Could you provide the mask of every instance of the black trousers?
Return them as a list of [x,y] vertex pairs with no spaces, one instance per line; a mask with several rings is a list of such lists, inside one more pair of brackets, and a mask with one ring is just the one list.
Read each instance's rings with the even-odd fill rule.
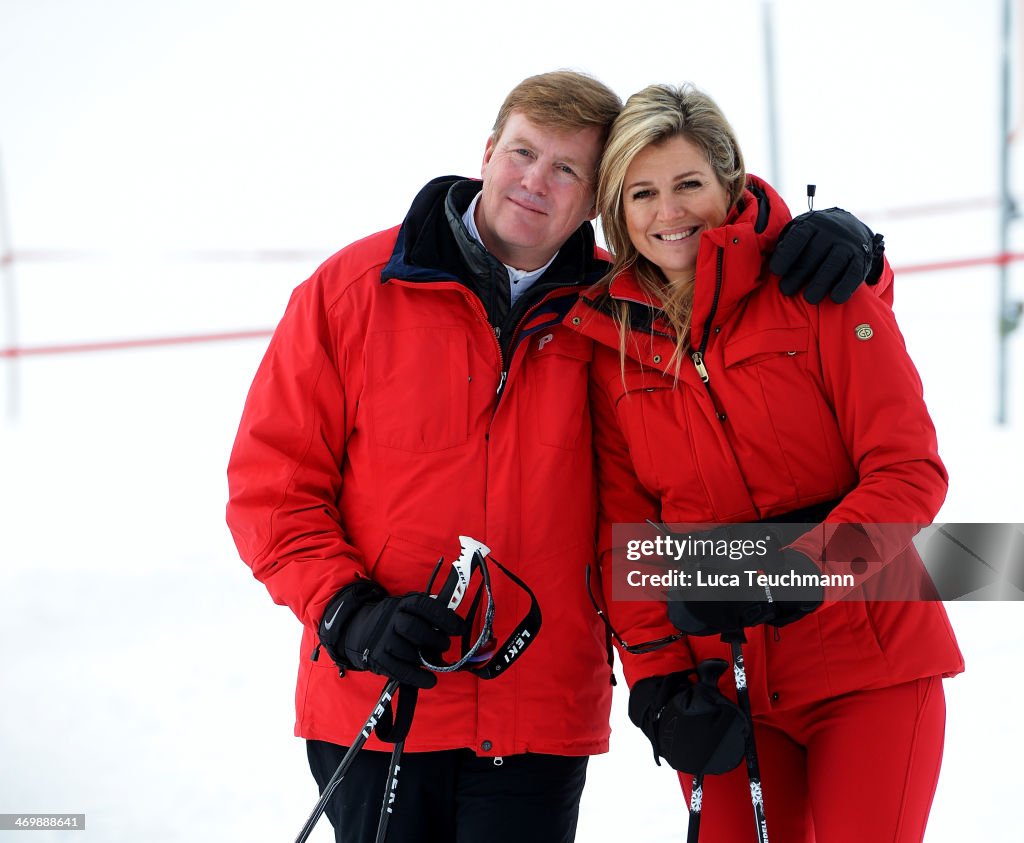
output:
[[[402,754],[398,785],[387,834],[388,843],[573,843],[588,758],[533,754],[507,756],[502,759],[477,757],[470,749]],[[361,750],[328,804],[326,813],[334,827],[336,843],[374,843],[386,788],[390,752]],[[306,741],[310,767],[321,792],[339,764],[347,748],[322,741]]]

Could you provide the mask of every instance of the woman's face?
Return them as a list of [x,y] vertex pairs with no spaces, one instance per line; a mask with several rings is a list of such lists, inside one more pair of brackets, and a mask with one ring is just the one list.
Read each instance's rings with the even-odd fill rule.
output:
[[660,143],[649,145],[636,155],[627,170],[623,192],[625,220],[630,239],[638,252],[661,269],[670,283],[687,281],[693,275],[701,231],[717,227],[725,220],[729,205],[728,194],[715,175],[703,152],[695,145],[680,135]]

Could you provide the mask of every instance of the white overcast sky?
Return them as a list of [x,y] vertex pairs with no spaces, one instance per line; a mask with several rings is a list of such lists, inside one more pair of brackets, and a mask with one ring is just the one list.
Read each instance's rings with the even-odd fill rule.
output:
[[[768,176],[762,6],[760,0],[599,3],[525,0],[497,3],[393,0],[384,5],[321,0],[270,3],[264,0],[0,0],[0,140],[15,245],[122,249],[128,241],[141,247],[332,246],[394,222],[421,181],[445,172],[476,174],[488,129],[505,91],[526,75],[564,66],[591,72],[625,95],[653,81],[693,81],[716,97],[736,126],[752,171]],[[867,210],[995,192],[999,0],[964,3],[953,0],[778,0],[773,5],[782,193],[798,206],[806,181],[818,182],[820,202]]]

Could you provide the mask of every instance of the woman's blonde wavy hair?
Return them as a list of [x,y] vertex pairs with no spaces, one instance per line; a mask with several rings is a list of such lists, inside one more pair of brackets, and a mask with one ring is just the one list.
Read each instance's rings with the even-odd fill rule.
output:
[[[651,144],[659,144],[675,137],[682,137],[702,150],[729,199],[729,209],[733,207],[745,189],[746,175],[742,154],[733,129],[716,103],[706,94],[689,83],[679,86],[659,84],[651,85],[631,96],[612,126],[599,171],[597,199],[605,239],[614,257],[612,268],[598,286],[604,290],[615,275],[627,268],[632,270],[641,288],[661,303],[664,317],[675,331],[678,343],[668,364],[677,372],[683,355],[687,351],[693,298],[693,282],[677,285],[670,284],[657,266],[642,256],[631,241],[626,226],[623,199],[623,188],[628,168],[637,154]],[[628,334],[628,305],[620,301],[613,310],[620,332],[620,349],[624,367],[626,342]]]

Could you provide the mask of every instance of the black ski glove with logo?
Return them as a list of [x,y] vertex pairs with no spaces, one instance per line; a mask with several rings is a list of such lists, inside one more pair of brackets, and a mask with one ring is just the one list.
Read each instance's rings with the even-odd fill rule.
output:
[[[799,620],[819,607],[824,595],[821,585],[760,585],[755,577],[760,573],[791,578],[821,574],[821,569],[803,553],[789,548],[781,548],[777,539],[772,535],[767,544],[768,554],[736,560],[726,557],[710,556],[688,562],[684,570],[695,584],[679,590],[669,590],[667,608],[669,619],[684,634],[696,636],[715,636],[762,624],[780,627]],[[726,528],[720,528],[707,534],[712,539],[730,535]]]
[[421,592],[412,592],[402,596],[390,596],[376,583],[363,580],[342,589],[327,606],[318,630],[321,643],[340,669],[367,670],[422,689],[432,688],[437,682],[436,675],[422,666],[420,652],[434,661],[451,645],[451,636],[463,634],[466,621],[431,595]]
[[725,773],[735,768],[743,759],[749,724],[741,709],[718,690],[717,680],[727,668],[727,663],[720,659],[708,659],[696,669],[641,680],[634,685],[629,697],[629,718],[651,741],[656,763],[660,765],[659,756],[676,770],[696,775]]
[[803,288],[805,300],[818,305],[828,294],[835,303],[846,302],[862,282],[871,285],[877,283],[883,271],[884,237],[880,234],[875,234],[855,216],[838,207],[807,212],[791,220],[783,229],[769,263],[770,272],[781,276],[780,289],[784,295],[793,295]]

